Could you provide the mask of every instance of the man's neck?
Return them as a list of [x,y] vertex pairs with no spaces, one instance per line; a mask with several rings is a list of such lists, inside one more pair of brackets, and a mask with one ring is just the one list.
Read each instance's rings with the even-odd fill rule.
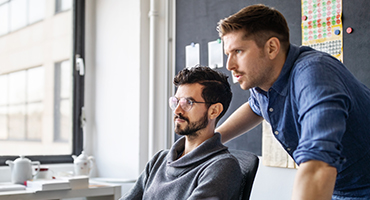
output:
[[197,136],[185,136],[185,148],[181,157],[187,154],[196,148],[205,141],[212,137],[213,137],[214,133],[214,129],[210,130],[204,131],[206,130],[204,130],[198,133],[199,134],[194,134]]

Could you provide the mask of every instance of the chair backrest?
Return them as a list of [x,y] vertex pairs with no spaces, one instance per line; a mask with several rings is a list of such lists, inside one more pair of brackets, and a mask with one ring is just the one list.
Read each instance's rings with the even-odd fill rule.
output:
[[254,154],[250,152],[242,150],[239,150],[229,149],[230,153],[235,157],[238,159],[243,176],[242,189],[240,199],[243,200],[249,200],[253,184],[256,174],[258,167],[259,161],[258,157]]

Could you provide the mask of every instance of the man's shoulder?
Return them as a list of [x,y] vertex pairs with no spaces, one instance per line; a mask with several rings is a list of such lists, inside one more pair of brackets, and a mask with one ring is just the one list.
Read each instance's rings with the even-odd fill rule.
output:
[[206,174],[208,173],[212,173],[212,176],[230,176],[235,178],[236,177],[240,177],[242,173],[238,159],[234,156],[227,150],[220,152],[207,160],[203,163],[203,167],[202,168]]
[[210,158],[209,158],[208,162],[213,163],[219,163],[217,162],[223,163],[227,165],[232,165],[239,166],[239,163],[236,157],[229,152],[230,151],[226,149],[222,151],[221,151],[216,154],[215,154]]
[[165,149],[167,150],[161,150],[156,153],[150,160],[149,162],[150,164],[154,164],[159,162],[163,162],[166,158],[167,154],[168,154],[169,150]]
[[309,47],[303,46],[301,46],[300,49],[299,55],[295,61],[294,64],[296,67],[293,69],[298,70],[307,67],[323,66],[334,65],[332,66],[342,65],[342,63],[336,58],[327,53],[315,50]]
[[159,151],[153,156],[153,159],[156,159],[165,158],[169,152],[169,150],[168,149],[164,149]]

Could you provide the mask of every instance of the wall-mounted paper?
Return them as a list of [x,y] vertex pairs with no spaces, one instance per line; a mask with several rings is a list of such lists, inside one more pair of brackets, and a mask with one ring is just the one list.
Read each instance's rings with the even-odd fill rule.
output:
[[222,42],[219,38],[218,40],[214,41],[208,43],[208,66],[213,69],[218,68],[222,68],[223,66],[223,51]]
[[262,125],[262,161],[263,165],[268,166],[276,167],[291,168],[297,168],[297,166],[293,159],[288,155],[281,145],[273,135],[271,126],[267,121],[263,120]]
[[302,1],[301,5],[302,17],[302,45],[309,46],[317,50],[325,52],[330,54],[338,59],[343,62],[343,41],[342,4],[342,0],[338,0],[334,1],[330,0],[314,1]]
[[194,44],[193,42],[191,45],[186,46],[186,67],[189,68],[193,67],[198,64],[200,63],[200,56],[199,43]]

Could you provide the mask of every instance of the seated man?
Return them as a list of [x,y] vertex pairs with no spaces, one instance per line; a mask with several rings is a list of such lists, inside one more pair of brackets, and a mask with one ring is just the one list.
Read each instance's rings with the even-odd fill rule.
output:
[[175,95],[169,99],[169,104],[174,113],[175,133],[184,136],[177,140],[170,150],[164,150],[157,153],[147,164],[145,169],[140,176],[131,190],[120,199],[146,199],[150,200],[161,199],[174,199],[178,200],[183,199],[239,199],[240,187],[242,180],[242,175],[237,159],[231,155],[225,146],[221,142],[220,134],[214,132],[216,125],[220,118],[224,115],[228,108],[232,97],[232,93],[226,76],[207,67],[201,66],[182,70],[174,79],[174,83],[177,87],[177,91]]

